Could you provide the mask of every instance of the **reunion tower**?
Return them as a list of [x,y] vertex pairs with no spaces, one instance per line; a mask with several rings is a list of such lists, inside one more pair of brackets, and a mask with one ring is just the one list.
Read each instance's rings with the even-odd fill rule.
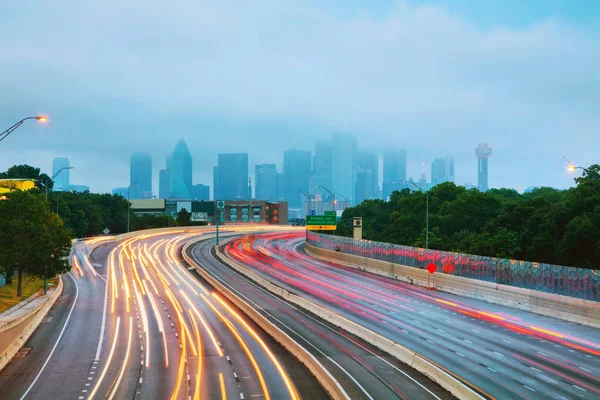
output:
[[478,159],[478,189],[481,191],[488,191],[488,160],[492,153],[492,149],[487,142],[483,142],[479,143],[475,150],[475,153]]

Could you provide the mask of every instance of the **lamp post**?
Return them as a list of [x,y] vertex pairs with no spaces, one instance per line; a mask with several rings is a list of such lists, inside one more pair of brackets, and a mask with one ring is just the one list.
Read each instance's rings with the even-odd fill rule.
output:
[[411,180],[412,181],[407,181],[403,182],[406,184],[409,183],[413,185],[419,190],[426,195],[426,249],[428,249],[429,235],[429,208],[428,203],[429,205],[428,196],[428,192],[423,190],[422,188]]
[[334,193],[326,187],[322,185],[319,185],[318,188],[322,188],[323,189],[330,195],[331,199],[331,205],[332,211],[335,211],[335,206],[336,202],[335,197],[335,193]]
[[598,176],[594,174],[590,174],[590,172],[588,168],[585,168],[580,166],[576,166],[572,164],[571,164],[567,166],[567,171],[570,172],[575,172],[575,170],[579,169],[585,172],[588,177],[598,180],[600,180],[600,176]]
[[169,197],[166,199],[165,206],[165,212],[168,217],[168,227],[171,227],[171,217],[167,212],[167,208],[169,200],[170,200],[174,197],[178,195],[178,193],[174,192],[176,193],[171,193]]
[[349,198],[348,198],[340,193],[337,194],[337,195],[343,198],[345,203],[344,204],[344,209],[345,207],[350,205],[350,201]]
[[7,137],[15,130],[25,122],[23,121],[34,119],[42,123],[46,123],[48,121],[48,117],[43,115],[41,116],[37,116],[27,117],[19,121],[1,133],[0,134],[0,141],[4,140]]
[[130,198],[130,188],[138,182],[139,181],[134,181],[132,184],[131,182],[129,186],[128,184],[127,195],[128,206],[127,215],[127,233],[131,232],[130,231],[130,205],[131,207]]
[[310,215],[310,211],[313,209],[312,198],[315,196],[313,195],[312,195],[308,192],[304,190],[300,189],[296,189],[296,190],[301,192],[308,200],[309,208],[309,213]]

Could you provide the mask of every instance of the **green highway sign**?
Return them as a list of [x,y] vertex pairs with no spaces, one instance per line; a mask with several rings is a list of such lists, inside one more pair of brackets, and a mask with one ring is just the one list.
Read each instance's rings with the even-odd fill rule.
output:
[[225,208],[224,201],[217,201],[216,204],[218,210],[223,210]]
[[324,215],[327,216],[332,216],[337,217],[336,211],[324,211]]
[[328,215],[318,215],[316,216],[306,216],[306,225],[309,226],[322,225],[331,226],[335,226],[337,221],[337,217],[336,216]]

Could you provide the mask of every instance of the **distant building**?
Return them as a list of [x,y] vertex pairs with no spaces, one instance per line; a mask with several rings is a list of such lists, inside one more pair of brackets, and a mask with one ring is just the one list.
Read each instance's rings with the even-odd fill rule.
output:
[[131,154],[130,163],[130,199],[137,199],[152,198],[152,159],[149,154],[142,152],[135,152]]
[[169,178],[169,197],[181,199],[192,199],[192,158],[186,143],[182,138],[177,143],[170,157],[167,161],[167,167]]
[[278,172],[277,175],[277,200],[283,200],[284,198],[285,178],[285,176],[283,172]]
[[396,190],[403,190],[406,186],[405,182],[407,174],[406,171],[406,150],[402,149],[398,149],[394,150],[389,150],[383,153],[383,199],[387,200],[392,192]]
[[431,165],[431,184],[434,186],[446,182],[454,182],[454,158],[450,156],[447,156],[443,158],[435,158]]
[[315,192],[324,196],[324,198],[329,200],[329,195],[326,190],[321,187],[327,188],[328,190],[332,190],[332,142],[317,142],[315,146],[315,153],[313,159],[313,174],[315,178]]
[[542,188],[544,186],[528,186],[524,191],[524,193],[530,193],[534,191],[535,190]]
[[267,200],[272,201],[278,199],[277,176],[276,164],[259,164],[255,166],[255,198],[258,200]]
[[56,175],[61,169],[65,168],[56,176],[54,180],[53,187],[55,191],[67,190],[70,185],[70,170],[66,168],[70,168],[70,164],[68,158],[60,157],[56,157],[53,161],[52,175]]
[[193,199],[196,200],[203,201],[207,201],[211,199],[209,199],[210,193],[210,187],[207,185],[199,184],[195,184],[197,185],[193,185]]
[[217,200],[221,198],[220,197],[218,193],[219,184],[218,173],[218,166],[214,166],[213,169],[213,200]]
[[378,159],[375,154],[362,151],[358,151],[356,158],[357,162],[356,181],[356,199],[355,203],[358,204],[367,199],[374,199],[378,190],[378,175],[379,171],[378,164]]
[[86,191],[90,192],[90,187],[86,185],[70,185],[68,189],[68,191],[79,192],[77,193],[82,193]]
[[489,189],[488,182],[488,160],[492,153],[492,149],[487,142],[479,143],[475,150],[475,153],[478,159],[478,184],[477,188],[481,191],[486,191]]
[[218,162],[215,193],[219,196],[214,199],[223,200],[248,200],[248,153],[231,153],[229,154],[218,154]]
[[170,197],[170,182],[169,173],[168,169],[164,169],[159,171],[159,198],[162,199],[166,199]]
[[340,194],[342,198],[347,198],[351,204],[355,203],[356,164],[357,142],[355,136],[343,134],[334,134],[332,138],[332,183],[330,188],[336,195]]
[[112,189],[112,194],[115,195],[119,195],[125,197],[123,198],[127,198],[127,187],[120,187]]
[[286,150],[284,153],[284,159],[283,170],[285,182],[284,185],[284,198],[288,203],[290,208],[301,208],[303,205],[304,196],[301,191],[309,192],[309,181],[311,174],[311,151],[305,150]]

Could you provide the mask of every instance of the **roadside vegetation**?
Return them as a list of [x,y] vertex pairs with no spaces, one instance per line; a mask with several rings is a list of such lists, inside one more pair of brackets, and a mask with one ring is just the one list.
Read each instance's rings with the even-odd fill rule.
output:
[[[17,296],[17,282],[15,281],[0,288],[0,313],[1,313],[12,307],[37,292],[43,293],[43,278],[27,275],[23,276],[22,297]],[[48,280],[49,287],[57,284],[57,280],[53,279]]]
[[[567,190],[559,190],[547,187],[536,189],[529,193],[520,194],[512,189],[494,189],[484,192],[448,183],[438,185],[429,190],[429,248],[488,256],[508,258],[596,269],[600,269],[600,165],[592,165],[581,178],[575,178],[576,186]],[[425,248],[426,197],[422,192],[405,190],[393,192],[388,201],[368,200],[359,205],[345,210],[337,235],[352,236],[351,220],[354,216],[363,218],[363,238],[372,240]]]

